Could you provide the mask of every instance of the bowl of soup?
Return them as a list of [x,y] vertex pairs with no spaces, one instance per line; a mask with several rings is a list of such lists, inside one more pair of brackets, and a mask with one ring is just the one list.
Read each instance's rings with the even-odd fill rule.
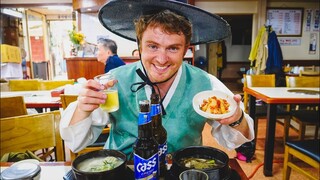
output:
[[117,180],[122,178],[125,174],[127,168],[126,161],[126,155],[120,151],[108,149],[102,149],[104,150],[99,150],[86,153],[78,156],[72,163],[72,170],[76,179],[79,180],[100,180],[104,179]]
[[210,180],[222,180],[229,179],[230,176],[229,159],[228,155],[224,152],[216,148],[204,146],[191,146],[177,151],[173,154],[172,161],[172,165],[170,169],[173,176],[178,177],[184,171],[190,169],[195,169],[206,172],[208,175]]

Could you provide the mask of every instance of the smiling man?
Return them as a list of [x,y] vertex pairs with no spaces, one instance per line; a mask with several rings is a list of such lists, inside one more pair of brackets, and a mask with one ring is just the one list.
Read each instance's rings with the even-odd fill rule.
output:
[[[198,68],[183,62],[183,58],[190,44],[197,44],[205,42],[217,41],[223,39],[229,30],[228,24],[220,18],[205,12],[202,18],[209,18],[202,23],[197,21],[199,14],[193,14],[204,11],[185,4],[168,1],[140,1],[136,1],[111,1],[102,8],[99,14],[101,23],[110,30],[116,22],[124,23],[124,26],[128,27],[125,23],[125,17],[117,16],[117,9],[128,9],[124,14],[129,13],[128,17],[134,18],[138,15],[134,22],[134,26],[131,30],[136,32],[137,41],[140,49],[141,61],[117,68],[110,71],[118,80],[117,86],[119,91],[120,107],[118,111],[108,114],[99,108],[99,104],[104,103],[107,98],[100,90],[110,88],[107,84],[103,86],[93,80],[89,80],[80,92],[78,101],[70,105],[63,114],[60,132],[70,150],[77,152],[96,140],[106,123],[111,123],[111,129],[109,137],[105,145],[105,149],[117,149],[128,155],[132,152],[132,146],[137,139],[138,127],[138,115],[139,109],[138,105],[140,100],[149,99],[152,89],[160,94],[163,111],[163,125],[167,131],[168,154],[189,146],[202,145],[202,131],[206,122],[212,126],[212,135],[220,144],[229,149],[237,148],[242,144],[250,141],[254,138],[252,118],[243,112],[243,106],[240,95],[235,95],[220,81],[212,75]],[[196,113],[192,105],[192,99],[199,92],[212,89],[219,90],[231,95],[237,103],[237,109],[231,117],[218,121],[208,120]],[[214,27],[222,30],[217,32],[211,27],[206,28],[207,24],[211,25],[210,20],[213,20]],[[179,16],[181,9],[188,11],[191,15]],[[200,32],[204,30],[205,34],[199,33],[206,38],[196,36],[200,34],[192,32]],[[115,33],[126,36],[117,30],[122,29],[117,26]],[[136,12],[143,9],[147,12]],[[122,22],[118,18],[124,18]],[[153,6],[152,10],[148,9]]]

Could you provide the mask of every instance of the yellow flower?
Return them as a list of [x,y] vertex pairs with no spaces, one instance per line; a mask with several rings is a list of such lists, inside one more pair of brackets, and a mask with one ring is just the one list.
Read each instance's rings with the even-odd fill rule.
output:
[[79,32],[76,31],[75,28],[71,31],[69,31],[69,36],[72,43],[78,45],[83,45],[85,42],[85,37],[83,33]]

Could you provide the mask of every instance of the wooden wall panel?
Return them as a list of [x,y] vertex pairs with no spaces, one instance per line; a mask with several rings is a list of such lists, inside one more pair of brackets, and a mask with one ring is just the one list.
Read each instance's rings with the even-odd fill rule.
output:
[[[66,59],[67,71],[68,79],[74,79],[76,80],[81,77],[85,77],[87,79],[91,79],[95,76],[104,73],[104,69],[105,65],[100,62],[97,61],[96,57],[71,57],[67,58],[64,59]],[[135,57],[119,57],[127,64],[135,62],[139,60],[139,58]]]
[[81,77],[85,77],[87,79],[92,79],[94,76],[105,73],[104,72],[104,66],[102,63],[98,62],[96,58],[94,57],[90,58],[73,57],[71,58],[66,58],[66,62],[67,68],[68,79],[74,79],[76,80]]

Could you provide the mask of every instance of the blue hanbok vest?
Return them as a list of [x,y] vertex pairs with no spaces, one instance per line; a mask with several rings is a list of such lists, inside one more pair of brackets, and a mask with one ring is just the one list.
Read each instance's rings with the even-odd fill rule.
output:
[[[165,110],[167,114],[163,118],[163,125],[167,131],[168,152],[170,153],[185,147],[195,145],[202,145],[202,131],[206,121],[206,119],[196,113],[192,106],[192,98],[199,92],[212,89],[209,77],[208,77],[207,72],[183,62],[182,67],[182,75],[174,94]],[[118,87],[120,102],[120,107],[118,111],[110,113],[111,121],[111,127],[110,134],[105,146],[106,149],[116,149],[121,151],[129,157],[132,151],[132,145],[136,142],[138,131],[138,115],[139,111],[138,102],[141,100],[149,99],[146,95],[145,88],[140,89],[138,92],[131,92],[130,88],[131,84],[142,81],[135,71],[139,68],[142,70],[141,62],[137,62],[112,70],[111,73],[115,75],[118,80]]]

